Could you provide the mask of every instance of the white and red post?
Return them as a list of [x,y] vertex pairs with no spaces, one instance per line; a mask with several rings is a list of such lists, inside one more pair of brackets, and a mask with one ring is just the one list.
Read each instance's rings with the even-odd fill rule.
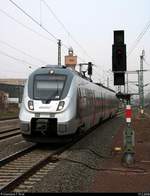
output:
[[125,112],[126,123],[126,127],[124,131],[124,149],[123,162],[125,162],[127,164],[133,164],[134,162],[134,157],[133,159],[134,151],[134,131],[131,125],[132,115],[132,109],[130,104],[130,100],[127,100],[127,102]]
[[125,115],[126,121],[127,123],[131,123],[132,112],[131,105],[126,105]]

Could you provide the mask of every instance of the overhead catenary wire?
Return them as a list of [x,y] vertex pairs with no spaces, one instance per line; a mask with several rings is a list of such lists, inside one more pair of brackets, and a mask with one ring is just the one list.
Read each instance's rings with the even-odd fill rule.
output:
[[[57,37],[46,29],[45,27],[36,20],[30,15],[22,8],[16,4],[13,0],[9,0],[10,2],[22,12],[29,18],[39,26],[45,31],[52,37],[56,40],[58,41]],[[78,57],[78,58],[85,62],[85,60],[79,56]],[[64,44],[62,44],[64,47],[68,49],[68,47]]]
[[9,0],[12,4],[16,7],[29,18],[35,23],[38,25],[52,37],[56,40],[58,40],[58,39],[55,35],[50,32],[41,24],[30,15],[23,9],[14,2],[15,1]]
[[0,40],[0,44],[1,43],[9,47],[10,48],[11,48],[23,54],[36,60],[37,61],[41,62],[43,65],[43,63],[46,64],[48,63],[36,57],[34,57],[31,55],[13,46],[4,41]]
[[128,56],[132,55],[131,54],[138,44],[143,37],[150,27],[150,19],[146,24],[144,28],[140,34],[138,35],[135,41],[129,51]]
[[128,88],[129,92],[131,92],[134,93],[132,92],[138,93],[138,90],[135,89],[130,86]]
[[15,57],[10,55],[9,54],[4,52],[0,50],[0,54],[1,54],[10,58],[16,61],[17,61],[30,65],[38,67],[38,65],[33,64],[21,59]]
[[63,22],[62,24],[62,22],[57,16],[52,9],[46,2],[45,0],[41,0],[46,6],[51,13],[57,21],[62,27],[70,37],[79,47],[80,49],[81,47],[81,49],[84,53],[84,55],[85,53],[87,57],[88,57],[94,62],[93,58],[91,58],[91,57],[88,53],[81,45],[68,30],[64,24]]
[[[14,1],[10,0],[9,1],[22,12],[35,23],[46,32],[52,37],[56,40],[54,41],[58,40],[56,41],[60,40],[53,34],[49,31],[40,23],[36,20],[30,15],[22,8],[15,3]],[[68,46],[63,43],[62,44],[63,46],[68,49]],[[78,56],[80,59],[84,60],[84,59]]]
[[50,39],[47,37],[43,35],[31,28],[22,23],[15,18],[10,15],[6,12],[4,10],[0,9],[0,12],[7,16],[9,18],[14,21],[18,24],[30,31],[43,38],[44,39],[45,39],[54,43],[56,43],[54,40]]
[[40,2],[43,2],[51,13],[57,21],[63,28],[68,34],[69,36],[70,34],[70,33],[65,26],[56,15],[52,9],[44,0],[40,0]]
[[[62,27],[71,38],[82,50],[87,57],[88,57],[94,62],[93,58],[91,58],[91,57],[87,52],[81,45],[74,37],[70,32],[69,30],[68,32],[68,30],[64,24],[63,22],[62,24],[62,22],[57,16],[52,9],[46,2],[45,0],[41,0],[46,6],[51,13],[57,21]],[[77,55],[79,59],[83,62],[86,62],[84,59]],[[76,55],[76,51],[74,54]]]
[[[38,36],[46,40],[51,41],[51,42],[56,43],[55,41],[43,35],[31,28],[22,23],[15,18],[11,16],[11,15],[4,11],[5,10],[0,9],[1,14],[2,13],[15,22],[19,25],[28,30],[32,32]],[[85,59],[81,58],[83,57],[78,56],[78,57],[81,61],[85,62]],[[64,47],[68,49],[68,48],[64,43],[63,45]]]
[[146,65],[150,66],[150,63],[147,62],[145,58],[143,58],[144,61]]
[[42,4],[41,0],[40,1],[40,25],[42,25]]
[[[13,70],[8,67],[8,65],[2,62],[0,62],[1,65],[3,65],[3,67],[5,67],[8,68],[7,70],[4,70],[0,72],[2,75],[1,77],[5,77],[6,75],[3,75],[3,74],[11,73],[12,74],[12,71],[13,71],[13,73],[17,74],[16,73],[20,75],[20,74],[22,74],[22,71],[17,71],[15,70],[14,69]],[[12,66],[11,68],[13,68]],[[10,63],[9,64],[10,65]],[[9,69],[9,70],[8,69]],[[10,77],[9,78],[10,78]]]

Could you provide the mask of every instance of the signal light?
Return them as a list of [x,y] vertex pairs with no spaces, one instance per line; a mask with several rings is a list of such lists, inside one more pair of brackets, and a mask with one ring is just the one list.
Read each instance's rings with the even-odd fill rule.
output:
[[124,72],[126,71],[126,45],[124,43],[124,31],[120,30],[122,31],[114,31],[114,44],[112,46],[112,70],[114,73],[114,85],[125,85],[125,76]]
[[114,85],[124,85],[125,83],[125,77],[124,73],[114,73]]
[[126,46],[125,44],[123,45],[113,45],[112,50],[113,50],[112,59],[112,71],[126,71]]
[[131,94],[124,94],[120,92],[119,92],[116,94],[117,98],[122,99],[126,99],[124,100],[130,101]]
[[117,52],[118,55],[121,55],[122,53],[121,49],[118,49]]
[[88,75],[92,75],[92,63],[90,62],[88,62]]
[[124,31],[122,30],[116,30],[118,31],[114,31],[114,44],[120,45],[124,44]]

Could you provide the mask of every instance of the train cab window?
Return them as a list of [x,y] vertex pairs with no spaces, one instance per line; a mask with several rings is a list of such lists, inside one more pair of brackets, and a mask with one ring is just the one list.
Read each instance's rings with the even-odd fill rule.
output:
[[66,78],[66,76],[60,75],[50,76],[50,77],[47,75],[37,75],[36,77],[35,75],[34,86],[34,99],[41,100],[58,100],[62,97],[61,96],[64,86]]

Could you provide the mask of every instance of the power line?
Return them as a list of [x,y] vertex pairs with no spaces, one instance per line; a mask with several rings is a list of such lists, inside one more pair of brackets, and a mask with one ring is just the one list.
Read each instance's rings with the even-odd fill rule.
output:
[[10,2],[22,12],[35,23],[39,26],[51,36],[56,40],[58,40],[58,38],[50,32],[44,27],[42,26],[44,25],[42,25],[30,15],[23,9],[14,2],[15,1],[9,0]]
[[81,45],[72,35],[67,29],[66,27],[56,15],[52,9],[45,1],[46,0],[41,0],[46,6],[51,13],[57,21],[67,33],[68,35],[69,36],[70,36],[75,43],[79,46],[86,55],[87,56],[93,61],[94,61],[91,57],[90,55],[89,57],[89,54],[87,52]]
[[150,63],[147,62],[145,58],[143,58],[144,61],[146,65],[150,66]]
[[[24,10],[13,1],[11,0],[9,0],[10,2],[22,12],[29,18],[39,26],[51,36],[56,40],[58,41],[57,37],[51,33],[44,27],[36,20]],[[20,24],[26,28],[39,35],[45,38],[45,37],[40,34],[32,29],[19,22],[14,18],[7,13],[0,9],[1,13],[2,12],[10,18],[14,20],[16,22]],[[64,47],[68,49],[68,47],[64,44],[62,44]],[[80,60],[81,59],[84,60],[82,58],[78,56]],[[50,41],[52,41],[51,39]]]
[[46,64],[48,64],[42,60],[32,56],[29,54],[13,46],[12,46],[9,44],[1,40],[0,39],[0,43],[1,43],[17,51],[18,51],[23,54],[36,60],[36,61],[40,61],[43,65],[43,63]]
[[[39,26],[44,30],[56,40],[58,41],[59,39],[51,33],[44,27],[36,20],[30,15],[19,6],[14,2],[12,0],[8,0],[14,5],[28,17]],[[64,44],[62,44],[64,47],[68,49],[68,48],[69,47]],[[82,58],[78,56],[79,58],[83,60]]]
[[[12,71],[10,69],[8,70],[4,70],[0,72],[0,74],[4,73],[3,74],[11,73],[12,75]],[[19,71],[13,70],[13,73],[22,74],[22,71]],[[4,67],[8,67],[9,66],[5,64],[0,62],[0,65],[1,63]],[[0,77],[5,77],[3,75]]]
[[150,27],[150,19],[142,31],[138,36],[133,44],[133,45],[129,51],[128,56],[131,55],[131,54],[136,47],[137,45],[145,34]]
[[1,12],[12,20],[16,22],[18,24],[32,32],[41,37],[45,39],[54,43],[56,42],[43,35],[29,27],[20,22],[16,19],[3,10],[1,8],[0,11]]
[[30,65],[38,67],[37,66],[37,65],[30,63],[26,61],[12,56],[0,50],[0,54],[1,54],[10,58],[16,61],[17,61]]
[[51,13],[57,21],[63,28],[68,34],[69,36],[70,34],[70,33],[65,26],[59,19],[53,11],[51,7],[43,0],[41,0],[46,6]]
[[[57,43],[55,41],[50,39],[47,37],[43,35],[31,28],[25,25],[19,21],[15,18],[10,15],[6,12],[4,10],[0,9],[1,14],[2,13],[15,22],[21,26],[34,33],[40,37],[41,37],[46,40],[50,41],[54,43]],[[79,56],[78,57],[80,60],[85,62],[85,60]],[[68,48],[64,43],[63,45],[64,47],[68,49]]]

